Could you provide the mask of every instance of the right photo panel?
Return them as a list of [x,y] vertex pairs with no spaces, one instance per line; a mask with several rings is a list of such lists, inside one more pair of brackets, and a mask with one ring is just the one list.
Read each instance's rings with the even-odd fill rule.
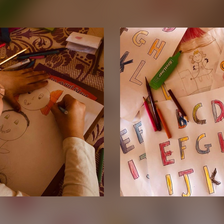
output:
[[224,28],[193,27],[126,27],[121,29],[120,36],[120,196],[176,196],[180,197],[197,196],[224,196],[224,104]]

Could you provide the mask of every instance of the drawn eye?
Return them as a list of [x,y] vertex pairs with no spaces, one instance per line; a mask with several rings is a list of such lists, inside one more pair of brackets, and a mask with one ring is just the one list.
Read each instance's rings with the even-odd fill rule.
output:
[[38,99],[42,99],[44,95],[42,92],[38,97]]
[[3,118],[7,119],[11,116],[8,114]]
[[17,126],[19,124],[19,120],[17,120],[14,122]]

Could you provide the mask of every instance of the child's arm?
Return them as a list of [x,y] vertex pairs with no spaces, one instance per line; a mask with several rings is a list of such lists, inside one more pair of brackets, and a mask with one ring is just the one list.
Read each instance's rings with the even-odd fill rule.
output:
[[[54,115],[62,134],[63,138],[63,150],[65,158],[65,175],[63,189],[63,196],[99,196],[99,189],[96,172],[95,155],[95,151],[93,147],[86,142],[85,143],[83,135],[84,129],[85,108],[84,104],[76,100],[69,95],[65,95],[61,102],[57,103],[52,107],[52,111]],[[68,114],[63,113],[57,108],[60,106],[67,110]]]
[[31,68],[27,69],[26,69],[15,71],[0,71],[0,81],[1,85],[5,88],[5,97],[4,97],[11,105],[16,111],[20,111],[20,106],[18,102],[16,101],[15,96],[19,94],[30,92],[43,87],[47,85],[48,82],[45,80],[50,77],[48,76],[50,75],[43,71],[35,71]]

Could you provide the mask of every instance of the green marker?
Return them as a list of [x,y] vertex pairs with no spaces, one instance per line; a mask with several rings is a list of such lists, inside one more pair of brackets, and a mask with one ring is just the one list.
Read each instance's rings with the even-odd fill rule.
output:
[[181,51],[180,50],[177,54],[172,57],[169,57],[168,59],[158,72],[156,74],[153,78],[149,83],[149,84],[153,89],[157,89],[161,87],[161,86],[173,71],[177,65],[178,63],[178,59],[181,53]]

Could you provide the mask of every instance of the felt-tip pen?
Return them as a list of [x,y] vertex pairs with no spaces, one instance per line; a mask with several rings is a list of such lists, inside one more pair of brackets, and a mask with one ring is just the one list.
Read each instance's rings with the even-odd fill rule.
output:
[[62,113],[66,114],[67,116],[68,112],[68,111],[62,107],[60,106],[58,106],[58,107]]

